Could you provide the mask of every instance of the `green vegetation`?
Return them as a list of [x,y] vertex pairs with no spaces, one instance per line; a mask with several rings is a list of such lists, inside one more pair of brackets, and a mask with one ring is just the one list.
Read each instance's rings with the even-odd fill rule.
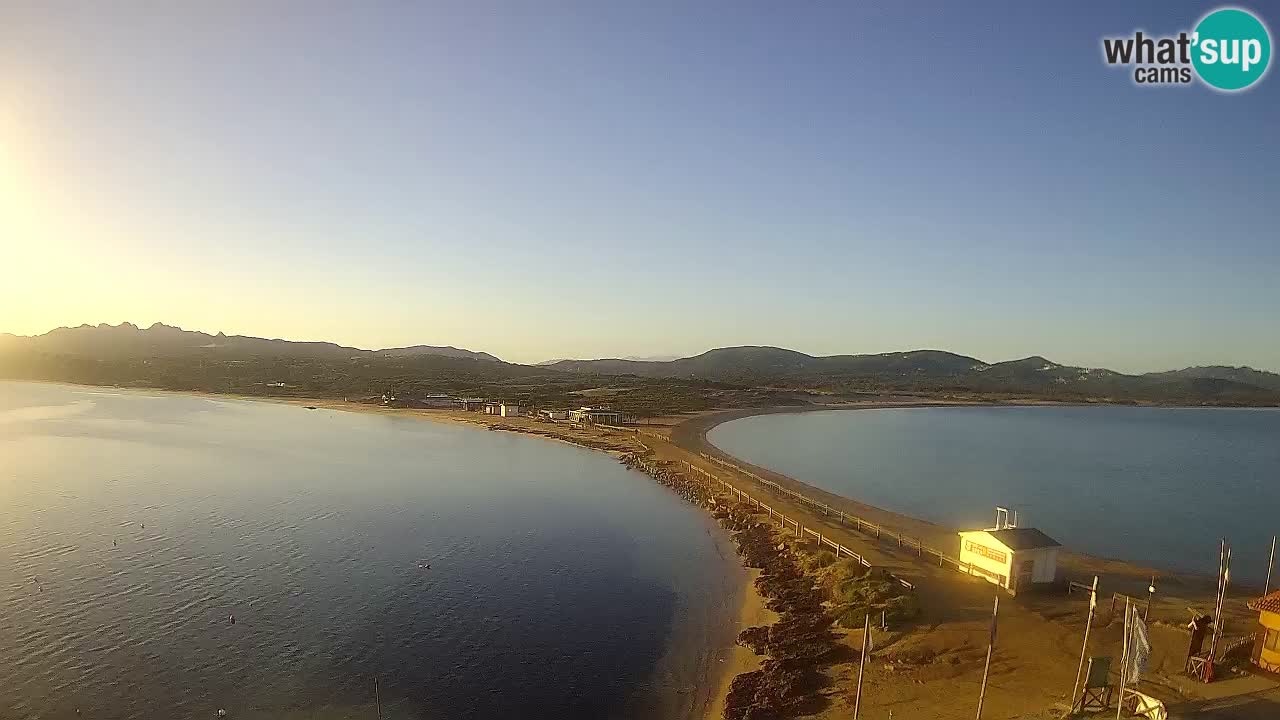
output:
[[913,619],[918,616],[920,609],[916,593],[906,588],[882,569],[869,569],[852,559],[847,559],[831,565],[828,570],[819,576],[822,586],[826,588],[837,624],[847,628],[861,627],[869,614],[878,622],[883,612],[886,621],[896,622]]

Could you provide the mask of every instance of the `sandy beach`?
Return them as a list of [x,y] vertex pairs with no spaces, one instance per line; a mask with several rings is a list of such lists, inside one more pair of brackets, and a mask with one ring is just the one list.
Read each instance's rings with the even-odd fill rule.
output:
[[[718,720],[723,717],[726,696],[733,678],[743,673],[759,669],[762,659],[748,648],[735,644],[725,650],[727,657],[718,670],[719,683],[714,685],[709,682],[707,688],[709,701],[705,706],[701,716],[710,720]],[[738,612],[736,626],[739,632],[749,627],[768,625],[777,620],[778,614],[766,609],[764,600],[753,583],[760,574],[760,570],[750,570]],[[709,676],[708,680],[713,681],[715,676]]]
[[[866,685],[875,689],[869,707],[893,710],[895,718],[972,717],[976,683],[980,682],[984,633],[993,590],[986,582],[924,564],[912,553],[878,543],[793,504],[773,493],[771,502],[798,515],[827,534],[845,539],[879,565],[917,584],[925,620],[904,633],[890,633],[875,654],[887,662],[872,665]],[[1153,652],[1152,671],[1140,689],[1166,702],[1171,710],[1195,711],[1197,717],[1271,717],[1280,694],[1280,684],[1248,675],[1232,676],[1208,686],[1192,681],[1181,673],[1188,635],[1184,629],[1189,607],[1210,608],[1216,579],[1190,573],[1173,573],[1116,560],[1066,552],[1059,565],[1070,578],[1085,581],[1098,574],[1103,596],[1090,638],[1090,654],[1118,655],[1122,621],[1110,608],[1113,592],[1143,597],[1150,577],[1159,575],[1161,590],[1151,608]],[[1001,639],[984,717],[1039,717],[1028,710],[1065,708],[1078,661],[1087,605],[1086,596],[1026,595],[1001,603]],[[650,430],[668,437],[675,448],[697,458],[704,454],[725,459],[755,474],[844,511],[939,548],[955,545],[955,530],[822,491],[799,480],[734,458],[708,442],[705,434],[717,424],[762,413],[751,409],[705,413]],[[1232,587],[1224,613],[1227,638],[1253,632],[1258,618],[1244,606],[1261,588]],[[952,403],[906,402],[896,400],[806,408],[770,408],[764,413],[948,405]],[[1231,714],[1212,715],[1209,699],[1238,692],[1251,698],[1232,707]],[[852,682],[848,669],[835,668],[832,679],[837,687]],[[738,475],[735,483],[755,484],[748,476]],[[840,712],[815,717],[840,717]]]
[[[796,408],[734,410],[662,419],[632,430],[489,416],[450,410],[416,410],[320,399],[247,397],[242,399],[462,424],[497,431],[518,432],[598,450],[617,457],[647,452],[659,462],[688,464],[723,476],[771,503],[775,508],[857,551],[874,564],[914,584],[923,611],[917,621],[873,633],[875,649],[864,680],[863,716],[917,720],[972,717],[985,653],[991,602],[997,591],[987,582],[924,563],[912,552],[876,541],[794,502],[779,493],[705,459],[701,453],[731,461],[771,481],[941,549],[954,545],[954,530],[821,491],[798,480],[730,457],[706,441],[706,431],[723,422],[764,412],[796,412]],[[1271,718],[1280,700],[1280,683],[1226,670],[1222,680],[1206,687],[1180,673],[1188,636],[1183,628],[1188,607],[1208,607],[1214,590],[1214,578],[1170,573],[1113,560],[1065,552],[1060,564],[1069,577],[1086,580],[1097,573],[1104,593],[1090,636],[1089,654],[1116,655],[1119,649],[1122,619],[1110,610],[1111,592],[1140,595],[1152,574],[1160,574],[1161,590],[1151,610],[1152,663],[1140,690],[1164,701],[1173,710],[1197,717]],[[999,646],[994,654],[984,718],[1049,718],[1066,708],[1081,649],[1088,598],[1077,595],[1026,595],[1001,601]],[[690,696],[684,717],[722,718],[728,686],[737,675],[759,668],[761,659],[747,648],[736,646],[710,649],[722,662],[709,663],[704,682]],[[852,712],[858,633],[841,633],[845,659],[824,666],[823,702],[793,717],[846,718]],[[739,629],[776,621],[748,576],[745,580],[736,620]],[[1257,593],[1250,589],[1234,588],[1226,608],[1227,635],[1251,632],[1257,620],[1243,605]],[[878,402],[804,408],[799,411],[950,404],[894,399]],[[1235,698],[1228,711],[1218,712],[1224,698]],[[230,396],[209,394],[216,401]]]

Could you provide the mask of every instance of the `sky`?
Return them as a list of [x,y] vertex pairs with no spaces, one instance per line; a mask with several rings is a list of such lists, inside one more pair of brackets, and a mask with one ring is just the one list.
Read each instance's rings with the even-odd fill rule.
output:
[[[1280,369],[1280,78],[1274,70],[1250,91],[1226,96],[1202,86],[1138,87],[1127,70],[1102,63],[1101,37],[1187,30],[1216,3],[697,2],[342,2],[101,3],[0,0],[0,333],[37,334],[62,325],[160,321],[193,329],[379,347],[434,343],[484,350],[516,363],[566,357],[689,356],[717,346],[761,344],[823,354],[945,349],[995,361],[1038,354],[1063,363],[1133,372],[1213,363]],[[1277,28],[1280,9],[1261,4],[1259,14]]]

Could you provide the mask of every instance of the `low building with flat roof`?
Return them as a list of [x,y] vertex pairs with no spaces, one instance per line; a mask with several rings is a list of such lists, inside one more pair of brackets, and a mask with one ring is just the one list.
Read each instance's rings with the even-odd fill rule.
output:
[[1024,528],[1007,526],[960,532],[960,549],[959,558],[962,568],[966,568],[970,574],[985,578],[989,581],[1014,593],[1053,583],[1057,578],[1057,557],[1061,544],[1036,528]]

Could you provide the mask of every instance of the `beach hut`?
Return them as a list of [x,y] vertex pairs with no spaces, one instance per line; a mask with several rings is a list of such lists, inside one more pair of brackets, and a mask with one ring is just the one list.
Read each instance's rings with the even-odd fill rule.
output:
[[1248,609],[1259,612],[1259,623],[1261,627],[1253,649],[1252,660],[1258,667],[1271,672],[1280,672],[1280,589],[1248,603]]
[[500,416],[505,417],[519,417],[521,414],[521,409],[520,405],[503,403],[500,406]]
[[483,412],[487,415],[500,415],[501,413],[502,404],[497,402],[489,402],[484,405]]
[[971,574],[985,578],[989,581],[1014,593],[1052,584],[1057,578],[1057,557],[1061,544],[1036,528],[1023,528],[1009,522],[1007,513],[997,515],[996,527],[960,532],[960,562]]

